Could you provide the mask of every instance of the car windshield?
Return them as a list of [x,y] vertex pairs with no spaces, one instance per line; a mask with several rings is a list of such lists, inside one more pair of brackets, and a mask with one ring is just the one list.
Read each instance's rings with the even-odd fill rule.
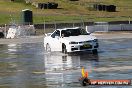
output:
[[61,31],[61,35],[65,36],[63,37],[75,36],[84,35],[88,35],[88,33],[83,29],[80,28],[76,29],[71,29],[63,30]]

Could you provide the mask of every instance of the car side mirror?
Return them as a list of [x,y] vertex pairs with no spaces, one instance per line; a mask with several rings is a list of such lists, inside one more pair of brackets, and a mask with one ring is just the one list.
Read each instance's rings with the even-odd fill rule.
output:
[[45,36],[49,36],[53,33],[48,33],[46,34],[45,35]]
[[63,35],[62,33],[61,38],[64,38],[64,34]]
[[55,38],[59,39],[60,37],[59,36],[55,36]]

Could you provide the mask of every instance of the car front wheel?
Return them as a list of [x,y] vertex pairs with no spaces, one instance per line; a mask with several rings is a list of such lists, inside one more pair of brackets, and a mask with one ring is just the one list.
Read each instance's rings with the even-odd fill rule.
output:
[[66,53],[65,54],[67,53],[66,45],[64,43],[62,46],[62,53]]
[[46,50],[47,52],[51,52],[51,49],[49,44],[46,44]]

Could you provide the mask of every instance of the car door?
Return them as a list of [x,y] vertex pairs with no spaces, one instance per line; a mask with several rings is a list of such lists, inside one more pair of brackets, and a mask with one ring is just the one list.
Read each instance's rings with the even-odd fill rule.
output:
[[62,45],[60,39],[60,32],[61,31],[57,30],[51,35],[50,45],[51,47],[51,51],[61,51],[62,49]]

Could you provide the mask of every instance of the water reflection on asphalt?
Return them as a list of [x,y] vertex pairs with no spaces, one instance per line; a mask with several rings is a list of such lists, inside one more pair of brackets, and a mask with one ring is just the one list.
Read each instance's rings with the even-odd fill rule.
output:
[[[84,88],[79,84],[78,80],[81,75],[81,67],[84,66],[86,71],[87,70],[88,70],[90,79],[132,79],[132,44],[132,39],[111,39],[107,40],[99,40],[99,42],[100,46],[98,55],[96,55],[85,53],[73,54],[69,55],[63,54],[59,52],[55,52],[49,53],[45,52],[43,47],[43,43],[31,44],[16,44],[0,45],[0,88]],[[89,88],[131,88],[131,86],[122,86],[124,87],[118,86],[112,86],[107,87],[99,86],[92,86]],[[88,88],[90,87],[85,87]]]

